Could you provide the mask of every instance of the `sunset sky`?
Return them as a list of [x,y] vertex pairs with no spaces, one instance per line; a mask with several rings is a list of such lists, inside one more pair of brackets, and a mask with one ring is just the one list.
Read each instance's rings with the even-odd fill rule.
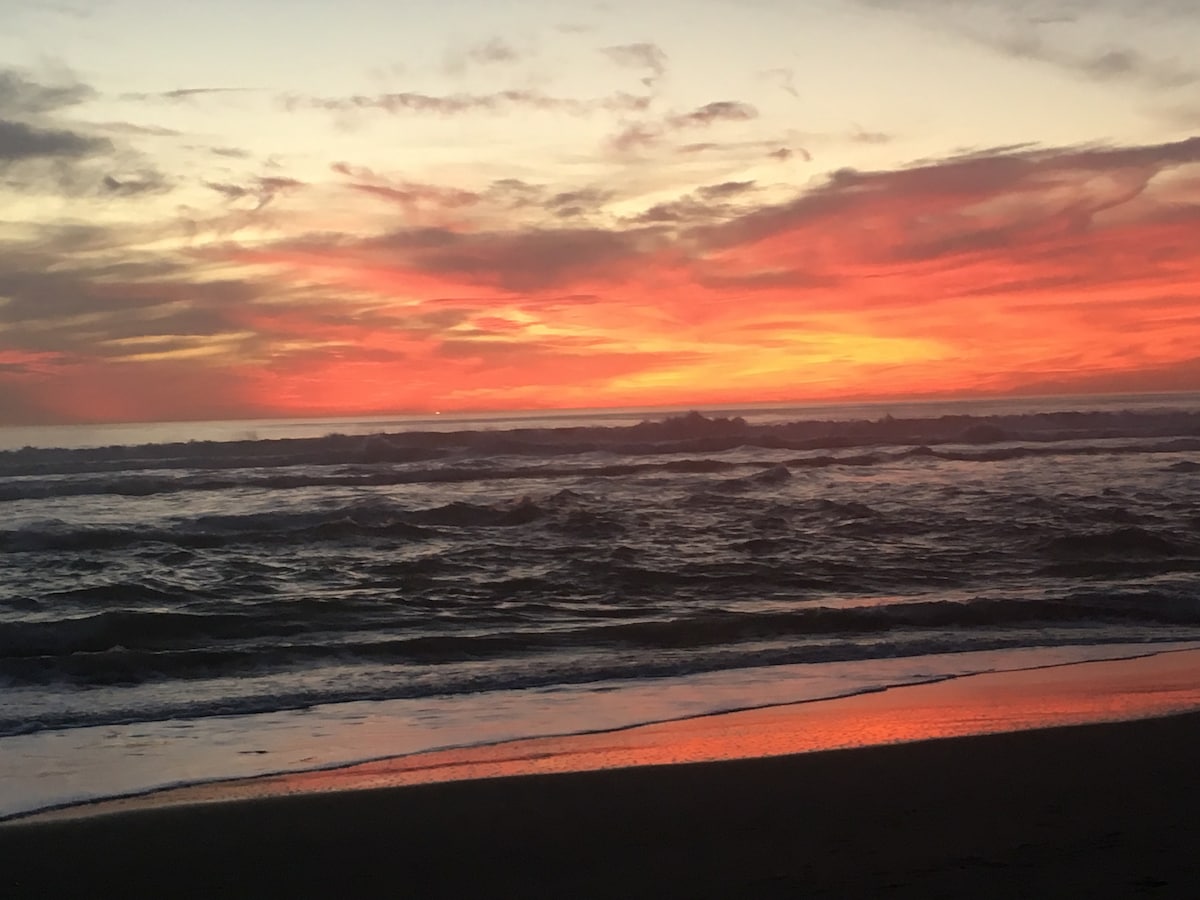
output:
[[208,0],[0,0],[0,424],[165,420],[1022,393],[1200,389],[1200,4],[1192,0],[557,0]]

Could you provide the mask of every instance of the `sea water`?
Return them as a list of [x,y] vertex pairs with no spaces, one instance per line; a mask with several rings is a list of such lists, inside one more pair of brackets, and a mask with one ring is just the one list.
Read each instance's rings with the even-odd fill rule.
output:
[[191,781],[321,767],[440,747],[603,729],[738,708],[829,697],[986,671],[1151,653],[1200,641],[1200,396],[1168,395],[808,408],[780,407],[668,412],[643,410],[305,422],[214,423],[7,431],[0,457],[0,815]]

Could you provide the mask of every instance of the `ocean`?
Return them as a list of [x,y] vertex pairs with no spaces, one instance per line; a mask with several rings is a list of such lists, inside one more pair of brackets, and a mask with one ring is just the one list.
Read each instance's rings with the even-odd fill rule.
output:
[[682,410],[622,410],[412,418],[0,429],[0,817],[173,785],[328,767],[428,750],[543,735],[596,731],[730,710],[822,699],[984,672],[1145,655],[1200,644],[1200,394]]

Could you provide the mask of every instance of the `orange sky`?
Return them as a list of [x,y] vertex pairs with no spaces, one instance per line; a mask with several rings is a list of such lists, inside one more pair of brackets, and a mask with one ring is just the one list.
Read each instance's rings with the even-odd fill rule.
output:
[[[175,34],[180,59],[137,75],[81,38],[86,31],[33,2],[17,29],[43,47],[39,60],[0,73],[0,424],[162,420],[948,395],[1200,389],[1200,139],[1192,136],[1200,76],[1180,62],[1173,35],[1200,32],[1200,16],[1151,2],[1153,30],[1120,30],[1126,7],[1112,0],[1089,13],[1059,2],[1064,19],[1049,25],[1025,7],[980,3],[977,19],[933,17],[937,2],[830,2],[829,41],[862,54],[859,75],[902,57],[908,67],[814,90],[797,53],[775,35],[784,14],[775,4],[752,5],[738,27],[762,44],[714,63],[731,71],[721,86],[704,81],[703,53],[718,24],[671,27],[646,15],[633,30],[584,5],[563,4],[562,21],[481,22],[469,38],[466,13],[427,26],[440,58],[342,57],[325,84],[312,84],[299,47],[291,63],[267,55],[230,72]],[[96,35],[138,5],[132,0],[86,21]],[[980,37],[987,15],[997,18],[1023,45]],[[977,122],[982,91],[1010,91]],[[895,91],[892,106],[875,104],[879,91]]]

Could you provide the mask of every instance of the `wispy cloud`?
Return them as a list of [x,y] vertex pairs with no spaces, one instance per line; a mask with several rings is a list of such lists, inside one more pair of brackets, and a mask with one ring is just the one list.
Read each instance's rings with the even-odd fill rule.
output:
[[365,167],[352,165],[345,162],[338,162],[330,165],[333,172],[349,177],[348,186],[353,190],[402,207],[412,215],[423,209],[432,209],[438,211],[462,209],[479,203],[481,199],[479,193],[452,187],[388,178]]
[[645,110],[650,98],[622,93],[591,99],[556,97],[533,89],[509,89],[484,94],[463,92],[445,95],[434,95],[418,92],[397,92],[345,97],[310,97],[289,94],[282,101],[287,110],[316,109],[343,112],[378,110],[391,114],[430,114],[447,116],[480,113],[495,113],[513,109],[531,109],[545,112],[584,115],[601,111],[614,112],[636,112]]
[[[950,31],[1011,58],[1050,65],[1082,78],[1107,83],[1127,83],[1149,89],[1166,90],[1190,86],[1200,82],[1200,67],[1137,46],[1138,32],[1147,28],[1200,27],[1200,6],[1186,0],[1049,0],[890,0],[858,0],[867,5],[920,15],[934,28]],[[1119,40],[1097,45],[1088,24],[1106,23],[1105,32],[1124,35],[1127,44]]]
[[448,51],[445,56],[442,68],[447,75],[462,75],[471,68],[480,67],[509,66],[520,62],[524,55],[508,41],[498,37],[494,37],[488,40]]
[[611,46],[601,49],[602,53],[619,66],[643,70],[648,73],[640,80],[647,87],[653,87],[667,74],[668,56],[661,47],[652,42],[639,42],[630,44]]
[[180,103],[191,102],[204,97],[253,92],[257,89],[242,87],[186,87],[154,92],[133,92],[122,94],[121,98],[125,100],[142,101],[160,101],[168,103]]
[[305,183],[293,178],[277,176],[260,176],[247,183],[234,183],[205,181],[204,185],[232,202],[248,198],[254,201],[253,211],[261,210],[270,204],[279,196],[304,188]]
[[706,128],[720,122],[745,122],[757,118],[758,112],[754,106],[743,102],[726,100],[710,102],[685,113],[671,114],[656,120],[629,123],[611,139],[612,147],[621,152],[641,150],[658,144],[673,135],[688,130]]

